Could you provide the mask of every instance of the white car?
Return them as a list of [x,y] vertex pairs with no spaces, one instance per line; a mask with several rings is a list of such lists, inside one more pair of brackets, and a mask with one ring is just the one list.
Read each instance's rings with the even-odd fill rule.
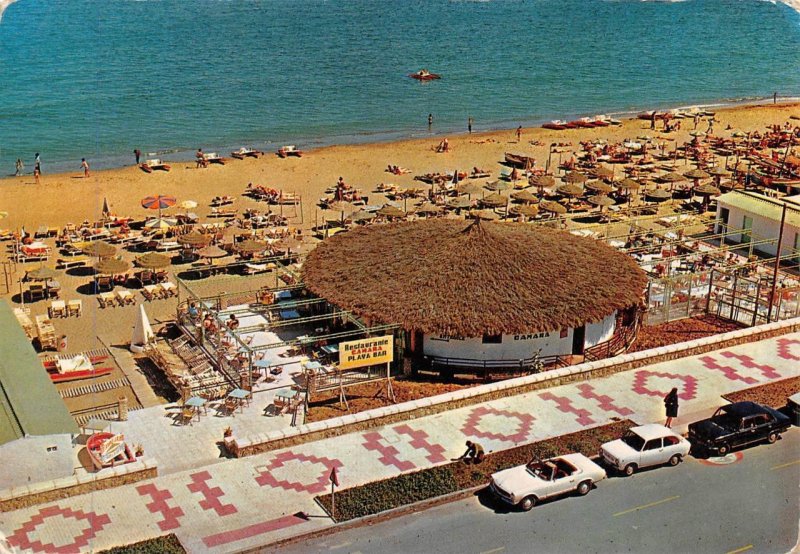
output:
[[533,461],[527,464],[511,468],[492,474],[490,488],[500,499],[509,504],[519,506],[522,510],[527,511],[534,507],[539,500],[574,491],[581,495],[587,494],[595,483],[607,477],[605,470],[580,453],[575,453],[540,461]]
[[689,452],[692,445],[687,440],[667,427],[656,424],[649,424],[630,428],[622,438],[603,444],[600,451],[601,456],[606,463],[629,476],[633,474],[637,469],[645,467],[665,464],[678,465]]

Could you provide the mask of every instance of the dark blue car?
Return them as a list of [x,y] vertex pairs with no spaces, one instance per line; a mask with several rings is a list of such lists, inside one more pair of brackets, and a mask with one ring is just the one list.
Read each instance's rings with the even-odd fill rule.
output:
[[792,425],[788,417],[775,409],[752,402],[747,402],[734,403],[720,407],[711,418],[689,424],[689,441],[697,448],[706,452],[725,455],[735,448],[763,441],[772,444]]

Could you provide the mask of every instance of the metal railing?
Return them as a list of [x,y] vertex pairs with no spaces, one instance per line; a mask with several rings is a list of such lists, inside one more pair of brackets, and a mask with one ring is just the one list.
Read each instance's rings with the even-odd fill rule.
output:
[[534,356],[525,359],[505,360],[484,360],[465,358],[445,357],[428,355],[424,357],[429,361],[431,368],[460,369],[473,371],[480,370],[487,374],[492,371],[515,372],[537,372],[543,367],[552,369],[569,366],[568,357],[559,355],[549,356]]

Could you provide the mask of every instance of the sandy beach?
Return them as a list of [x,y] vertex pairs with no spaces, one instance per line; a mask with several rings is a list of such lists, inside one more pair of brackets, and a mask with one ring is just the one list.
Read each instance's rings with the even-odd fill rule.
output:
[[[414,175],[457,170],[467,171],[476,166],[491,171],[494,179],[501,171],[504,152],[533,155],[542,168],[546,163],[550,143],[566,143],[566,150],[580,150],[580,141],[601,138],[614,142],[643,135],[666,140],[668,149],[690,139],[693,121],[685,119],[681,130],[667,134],[650,131],[650,121],[631,119],[616,127],[551,131],[539,128],[523,130],[521,142],[517,142],[514,130],[448,136],[452,148],[449,153],[436,153],[434,149],[441,136],[387,143],[334,146],[304,152],[304,156],[282,159],[270,152],[259,158],[231,159],[228,152],[218,153],[228,159],[226,164],[197,169],[194,163],[171,162],[172,171],[147,174],[133,165],[117,169],[92,172],[90,178],[84,178],[77,159],[74,173],[52,174],[44,173],[37,187],[31,174],[0,179],[3,194],[0,209],[10,213],[0,226],[14,231],[23,226],[29,229],[44,225],[54,226],[99,219],[105,197],[113,213],[141,220],[155,214],[140,207],[140,199],[153,194],[174,195],[179,201],[194,200],[199,204],[195,212],[202,218],[210,212],[209,203],[214,196],[229,195],[237,197],[234,207],[241,211],[247,208],[266,209],[266,204],[241,196],[249,182],[294,193],[302,197],[302,213],[289,219],[292,225],[310,229],[315,220],[336,215],[319,209],[318,202],[340,177],[370,197],[369,204],[382,203],[383,199],[373,192],[379,183],[393,183],[401,187],[420,186]],[[791,115],[800,115],[800,103],[728,107],[717,111],[715,127],[717,135],[728,136],[734,130],[748,131],[763,130],[765,126],[785,123]],[[389,163],[410,169],[408,174],[397,176],[384,171]],[[705,132],[707,124],[701,120],[697,128]],[[292,207],[287,207],[283,215],[292,215]]]

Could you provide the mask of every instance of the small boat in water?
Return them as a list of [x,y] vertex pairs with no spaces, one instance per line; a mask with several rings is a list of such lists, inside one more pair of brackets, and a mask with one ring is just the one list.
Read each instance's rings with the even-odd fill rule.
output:
[[409,73],[409,77],[421,81],[427,81],[441,79],[441,75],[433,73],[431,73],[426,69],[422,69],[414,73],[410,74]]

